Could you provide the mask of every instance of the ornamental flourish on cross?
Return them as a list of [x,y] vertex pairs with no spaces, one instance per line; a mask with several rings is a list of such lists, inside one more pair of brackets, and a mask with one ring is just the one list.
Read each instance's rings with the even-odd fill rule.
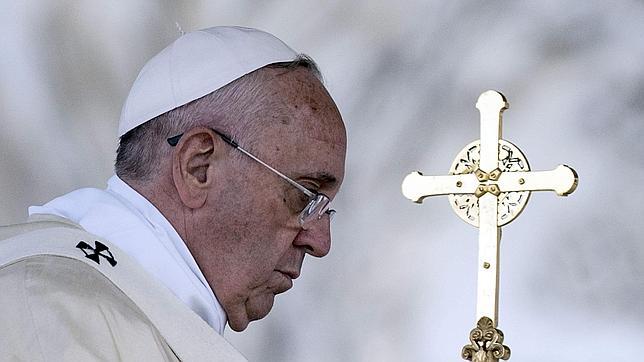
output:
[[500,228],[515,219],[525,207],[532,191],[553,191],[562,196],[567,196],[577,188],[578,174],[570,167],[561,165],[550,171],[531,172],[527,159],[516,146],[502,138],[502,112],[509,107],[502,93],[490,90],[479,95],[476,107],[480,113],[481,139],[470,143],[461,150],[452,164],[448,176],[425,176],[417,170],[406,176],[402,184],[402,192],[405,197],[417,203],[422,203],[427,196],[448,195],[451,206],[458,216],[468,223],[479,228],[479,243],[476,326],[470,333],[470,344],[462,349],[462,358],[472,361],[496,362],[500,359],[507,360],[510,356],[510,349],[503,345],[503,333],[496,328],[498,324],[498,301]]

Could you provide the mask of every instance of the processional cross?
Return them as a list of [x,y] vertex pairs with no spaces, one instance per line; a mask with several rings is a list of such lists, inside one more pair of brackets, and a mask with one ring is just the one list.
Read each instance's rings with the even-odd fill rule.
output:
[[550,171],[531,172],[526,157],[515,145],[502,139],[502,112],[509,107],[504,95],[491,90],[481,94],[476,104],[480,114],[481,139],[470,143],[457,155],[447,176],[424,176],[419,172],[412,172],[403,180],[402,191],[404,196],[417,203],[421,203],[427,196],[448,195],[452,207],[459,217],[479,229],[479,243],[476,326],[470,333],[470,344],[463,347],[462,356],[466,360],[482,362],[496,362],[500,359],[507,360],[510,356],[510,349],[503,344],[503,333],[496,328],[498,323],[499,247],[502,227],[515,219],[524,208],[532,191],[554,191],[561,196],[567,196],[577,188],[578,176],[572,168],[562,164]]

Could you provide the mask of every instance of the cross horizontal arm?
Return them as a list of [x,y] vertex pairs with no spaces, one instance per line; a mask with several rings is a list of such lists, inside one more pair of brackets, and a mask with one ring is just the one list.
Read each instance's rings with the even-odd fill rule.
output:
[[402,192],[405,197],[416,203],[422,203],[423,199],[430,196],[453,194],[474,194],[479,183],[475,175],[471,173],[469,174],[464,174],[440,176],[423,176],[419,171],[414,171],[405,177],[402,184]]
[[554,169],[549,171],[513,172],[505,172],[501,174],[498,183],[501,192],[520,191],[554,191],[561,196],[566,196],[573,192],[576,188],[578,183],[578,177],[575,170],[565,165],[560,165]]

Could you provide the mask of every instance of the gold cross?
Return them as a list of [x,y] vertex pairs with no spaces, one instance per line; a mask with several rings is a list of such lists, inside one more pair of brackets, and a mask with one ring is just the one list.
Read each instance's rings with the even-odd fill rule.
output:
[[479,249],[477,295],[477,321],[488,317],[495,329],[498,322],[499,247],[501,235],[499,228],[515,219],[524,208],[532,191],[553,191],[562,197],[571,193],[577,188],[578,180],[576,172],[568,166],[561,165],[550,171],[531,172],[526,158],[516,146],[502,139],[502,112],[509,107],[505,97],[500,93],[490,90],[481,94],[476,104],[480,114],[481,139],[468,144],[456,157],[450,170],[450,175],[442,176],[424,176],[419,172],[412,172],[403,180],[402,191],[404,196],[417,203],[421,203],[425,197],[440,195],[448,195],[453,209],[465,221],[479,228]]

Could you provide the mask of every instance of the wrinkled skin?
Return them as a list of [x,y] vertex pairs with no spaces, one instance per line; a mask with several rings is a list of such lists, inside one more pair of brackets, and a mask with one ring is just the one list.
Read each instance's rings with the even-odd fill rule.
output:
[[[298,221],[299,212],[307,204],[304,194],[267,169],[224,142],[207,127],[198,127],[186,131],[167,162],[166,184],[147,194],[170,221],[186,243],[225,311],[231,328],[237,331],[243,331],[250,321],[262,318],[271,310],[275,295],[290,289],[294,280],[299,276],[305,254],[322,257],[329,253],[331,243],[328,217],[322,218],[306,231],[301,228]],[[262,74],[261,102],[253,112],[253,117],[262,124],[253,134],[239,140],[240,145],[276,169],[313,191],[323,193],[333,199],[338,191],[344,176],[346,148],[346,131],[340,115],[333,101],[317,78],[304,68],[292,70],[264,68]]]

